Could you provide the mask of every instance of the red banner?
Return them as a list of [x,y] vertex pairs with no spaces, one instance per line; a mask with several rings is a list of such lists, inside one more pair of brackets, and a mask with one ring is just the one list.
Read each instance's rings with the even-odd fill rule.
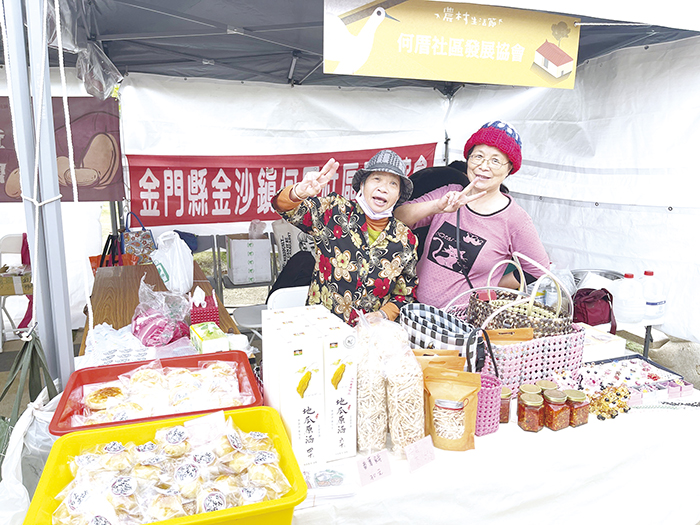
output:
[[[337,175],[324,189],[324,194],[335,192],[349,198],[355,197],[351,186],[354,173],[363,166],[379,149],[343,152],[264,156],[171,156],[127,155],[131,190],[131,210],[140,216],[145,225],[152,226],[202,223],[245,222],[255,219],[272,220],[280,218],[271,205],[271,199],[281,188],[302,180],[305,173],[319,170],[332,156],[341,164]],[[419,170],[433,165],[436,143],[391,148],[404,159],[409,175]]]

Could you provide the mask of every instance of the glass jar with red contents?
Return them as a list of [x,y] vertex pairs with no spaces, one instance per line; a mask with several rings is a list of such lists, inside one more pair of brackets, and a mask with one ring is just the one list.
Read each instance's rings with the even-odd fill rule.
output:
[[519,396],[517,408],[518,424],[523,430],[534,432],[538,432],[544,427],[544,401],[541,395],[535,394],[524,393]]
[[519,386],[518,393],[518,398],[523,394],[541,394],[542,391],[540,387],[534,384],[524,383]]
[[500,423],[508,423],[510,419],[510,407],[512,395],[512,391],[509,387],[503,386],[501,393],[500,418]]
[[567,397],[567,404],[570,409],[570,425],[574,427],[586,424],[588,420],[590,402],[584,392],[572,389],[563,391]]
[[544,425],[553,430],[560,430],[569,426],[570,422],[570,408],[567,404],[567,395],[558,390],[546,390],[543,395],[544,399]]
[[535,382],[535,385],[541,388],[542,393],[543,393],[547,390],[554,390],[558,389],[558,385],[554,382],[549,380],[539,380]]

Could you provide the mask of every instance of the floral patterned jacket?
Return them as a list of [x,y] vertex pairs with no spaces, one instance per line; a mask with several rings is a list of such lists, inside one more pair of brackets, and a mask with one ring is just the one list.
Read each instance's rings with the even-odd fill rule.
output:
[[366,216],[359,205],[333,192],[326,197],[314,197],[307,199],[294,209],[286,212],[279,212],[287,221],[314,237],[316,248],[316,263],[309,292],[308,304],[321,304],[350,324],[356,323],[357,309],[367,313],[377,311],[385,304],[391,301],[400,309],[404,304],[415,302],[415,289],[418,283],[416,271],[417,257],[416,249],[417,239],[405,224],[393,217],[389,218],[388,224],[371,246],[368,238]]

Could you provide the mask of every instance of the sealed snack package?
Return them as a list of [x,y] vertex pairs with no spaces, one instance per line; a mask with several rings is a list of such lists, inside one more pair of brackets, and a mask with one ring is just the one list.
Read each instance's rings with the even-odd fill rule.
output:
[[387,427],[387,409],[386,386],[383,368],[383,350],[384,342],[377,324],[370,325],[361,315],[357,327],[358,341],[357,345],[360,355],[357,368],[357,444],[360,453],[369,453],[381,450],[386,447]]
[[154,291],[153,287],[145,283],[145,275],[141,281],[139,289],[139,304],[136,308],[132,320],[132,332],[145,346],[164,346],[171,342],[180,338],[189,336],[189,328],[185,321],[189,317],[191,307],[189,298],[182,293]]
[[430,356],[416,356],[416,359],[423,371],[429,366],[453,370],[464,371],[466,366],[466,358],[458,356],[448,356],[432,355]]
[[401,352],[388,356],[385,363],[388,419],[388,425],[392,443],[392,451],[401,454],[406,446],[416,442],[425,436],[424,421],[424,386],[422,369],[408,345],[406,345]]
[[427,401],[426,406],[426,426],[431,436],[435,447],[446,450],[468,450],[474,448],[474,440],[478,399],[477,395],[481,387],[481,382],[479,374],[444,369],[431,367],[427,367],[424,372],[424,377]]

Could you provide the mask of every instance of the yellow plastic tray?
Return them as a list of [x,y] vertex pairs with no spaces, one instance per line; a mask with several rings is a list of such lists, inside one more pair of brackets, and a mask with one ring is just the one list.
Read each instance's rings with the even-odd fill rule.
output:
[[[291,524],[294,508],[306,498],[307,487],[291,447],[290,442],[278,413],[273,408],[261,406],[225,411],[226,417],[231,417],[236,425],[245,432],[258,431],[269,435],[281,457],[280,466],[292,488],[290,492],[278,500],[267,501],[203,514],[166,520],[158,523],[171,525],[184,524],[230,524],[240,525]],[[67,459],[94,445],[115,441],[141,443],[154,439],[156,431],[160,428],[179,425],[186,421],[201,416],[188,416],[113,427],[72,432],[59,438],[53,445],[24,521],[25,525],[52,525],[52,514],[60,503],[54,498],[73,478]]]

